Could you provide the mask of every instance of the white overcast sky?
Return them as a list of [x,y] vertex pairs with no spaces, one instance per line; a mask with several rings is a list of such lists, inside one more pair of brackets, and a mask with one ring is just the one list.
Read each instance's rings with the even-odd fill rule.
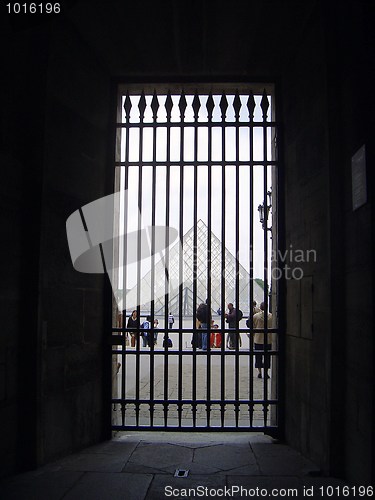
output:
[[[226,156],[222,158],[221,126],[212,128],[212,160],[225,163],[226,180],[225,184],[226,202],[225,224],[226,230],[226,246],[231,253],[235,255],[235,167],[229,163],[235,161],[235,127],[228,128],[225,139]],[[171,139],[170,160],[177,163],[170,168],[170,226],[179,229],[180,201],[180,116],[178,106],[179,96],[172,96],[173,105],[171,121],[176,123],[176,127],[171,129]],[[264,278],[263,230],[259,221],[258,205],[264,203],[263,166],[253,166],[253,218],[254,236],[253,257],[254,277]],[[250,166],[240,167],[239,198],[240,262],[248,272],[250,247],[249,230],[250,206],[249,192],[250,186]],[[204,162],[208,160],[208,128],[199,129],[198,144],[198,189],[197,220],[201,219],[208,225],[207,203],[208,169]],[[213,165],[211,174],[212,192],[211,209],[212,217],[211,221],[213,233],[221,240],[222,222],[221,212],[222,202],[222,165]],[[194,202],[194,166],[184,166],[184,195],[183,200],[184,234],[193,226]],[[129,168],[128,213],[128,232],[138,230],[138,193],[139,167],[133,166]],[[151,225],[152,195],[152,166],[142,166],[142,227]],[[165,225],[166,189],[166,166],[158,166],[156,178],[156,225]],[[194,128],[185,128],[183,161],[194,161]],[[249,129],[243,126],[240,130],[239,153],[239,161],[250,161],[249,142]],[[129,160],[143,164],[139,157],[139,128],[131,129],[129,144]],[[153,161],[153,128],[144,129],[142,161]],[[167,128],[159,128],[156,141],[156,160],[162,162],[166,160],[166,146]],[[253,159],[263,161],[263,133],[260,127],[254,129]],[[136,284],[136,265],[127,266],[127,290]],[[139,121],[138,101],[140,96],[132,96],[133,106],[130,122]],[[184,121],[193,121],[192,96],[185,96],[188,104]],[[221,122],[221,114],[218,104],[221,96],[213,96],[215,103],[213,122]],[[159,123],[165,121],[164,104],[166,96],[158,96],[160,104],[158,119]],[[207,122],[207,113],[205,109],[206,96],[200,96],[202,105],[198,121]],[[242,106],[239,120],[246,121],[248,116],[246,106],[247,96],[241,96]],[[147,105],[144,122],[152,122],[152,113],[149,105],[153,96],[146,96]],[[257,104],[253,121],[262,121],[262,116],[259,104],[261,96],[254,96]],[[234,121],[234,112],[231,106],[234,96],[227,96],[229,104],[226,121]],[[120,161],[125,161],[125,132],[121,137]],[[142,277],[150,270],[150,263],[142,262]],[[271,160],[271,133],[269,133],[267,159]],[[267,190],[271,188],[272,174],[268,166]],[[123,210],[120,210],[120,226],[123,225]],[[121,173],[121,189],[124,188],[124,179]],[[118,288],[122,288],[122,272]],[[271,239],[268,243],[269,255],[271,250]],[[124,168],[119,167],[122,173]]]

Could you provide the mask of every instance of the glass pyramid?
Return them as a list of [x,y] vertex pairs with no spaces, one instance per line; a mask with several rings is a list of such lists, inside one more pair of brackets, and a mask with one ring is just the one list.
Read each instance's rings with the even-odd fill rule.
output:
[[[139,301],[141,314],[149,314],[151,310],[151,302],[154,298],[154,313],[161,316],[165,315],[165,301],[168,297],[168,310],[176,316],[180,316],[180,292],[182,296],[182,317],[193,317],[194,298],[194,290],[196,290],[196,304],[206,301],[208,294],[208,271],[207,248],[209,232],[207,226],[203,221],[199,220],[196,227],[197,235],[197,242],[196,251],[194,251],[194,230],[193,226],[184,236],[182,240],[173,245],[170,249],[168,254],[158,261],[153,268],[142,278],[141,282],[126,293],[125,304],[127,312],[136,309]],[[249,314],[250,306],[250,290],[252,286],[253,298],[258,304],[264,300],[264,293],[262,287],[254,280],[250,281],[250,275],[242,265],[238,263],[239,271],[238,275],[239,297],[238,307],[235,300],[236,292],[236,258],[226,247],[223,254],[221,241],[212,231],[210,235],[211,243],[211,308],[215,312],[220,308],[226,308],[227,304],[231,302],[242,310],[245,317]],[[224,300],[221,299],[222,279],[223,274],[225,294]],[[225,265],[222,273],[222,254],[224,257]],[[152,278],[155,284],[152,288]]]

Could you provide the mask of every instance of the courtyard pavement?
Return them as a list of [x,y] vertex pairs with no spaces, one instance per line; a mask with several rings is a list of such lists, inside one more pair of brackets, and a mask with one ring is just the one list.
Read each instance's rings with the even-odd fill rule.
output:
[[[128,432],[116,434],[112,440],[83,450],[30,472],[11,477],[0,483],[0,500],[149,500],[171,498],[255,498],[268,497],[279,498],[324,498],[329,495],[320,492],[330,492],[333,487],[343,491],[344,483],[336,478],[322,477],[317,466],[290,447],[262,434],[238,433],[177,433]],[[181,477],[176,477],[176,470],[180,470]],[[187,477],[182,477],[186,470]]]

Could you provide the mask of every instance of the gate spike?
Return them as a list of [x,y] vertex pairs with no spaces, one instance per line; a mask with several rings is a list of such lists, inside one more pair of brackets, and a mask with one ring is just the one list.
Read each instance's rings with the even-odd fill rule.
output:
[[178,104],[180,111],[181,119],[184,119],[186,107],[187,107],[187,104],[185,96],[184,91],[182,91],[181,94],[179,102],[179,106]]
[[146,101],[144,91],[142,91],[140,99],[138,105],[139,110],[140,114],[140,118],[141,122],[143,120],[146,107]]
[[234,97],[233,105],[235,112],[235,117],[238,121],[239,117],[241,108],[241,101],[239,95],[238,90],[236,90],[235,99]]
[[198,120],[199,108],[200,110],[201,105],[199,97],[197,92],[196,90],[194,97],[192,105],[194,112],[194,119],[197,120]]
[[131,100],[129,96],[129,92],[127,90],[127,92],[123,107],[126,115],[126,119],[129,120],[131,110],[132,106]]
[[154,91],[151,103],[151,108],[153,112],[153,120],[156,121],[157,119],[157,113],[160,105],[159,104],[156,92],[156,90],[154,90]]
[[167,114],[167,119],[170,119],[171,115],[171,113],[173,106],[173,102],[171,96],[170,90],[168,90],[167,98],[166,99],[165,103],[165,107]]
[[210,120],[212,119],[213,111],[215,104],[212,96],[212,92],[210,92],[207,101],[206,106],[208,114],[208,119]]
[[225,94],[224,91],[221,97],[220,103],[220,107],[222,114],[222,119],[225,119],[226,115],[226,111],[228,107],[228,102]]
[[247,102],[247,106],[249,113],[249,117],[250,121],[252,121],[254,117],[254,112],[256,104],[255,101],[254,96],[252,91],[250,91],[249,96]]
[[265,89],[264,88],[263,95],[261,101],[261,108],[263,112],[263,120],[265,121],[267,118],[267,112],[269,107],[269,103],[267,94]]

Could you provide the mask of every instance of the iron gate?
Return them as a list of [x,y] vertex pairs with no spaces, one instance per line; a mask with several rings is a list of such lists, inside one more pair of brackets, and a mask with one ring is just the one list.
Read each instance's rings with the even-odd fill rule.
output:
[[[270,432],[278,428],[279,408],[278,290],[277,261],[277,184],[276,125],[273,86],[242,85],[214,85],[154,87],[120,86],[118,100],[115,190],[122,193],[115,211],[115,232],[121,235],[113,252],[119,264],[111,277],[114,292],[112,334],[112,428],[118,430],[133,429],[156,430],[261,430]],[[254,300],[257,307],[264,302],[264,327],[254,328]],[[203,302],[209,312],[208,324],[199,322],[196,309]],[[228,304],[233,304],[237,314],[234,324],[227,321]],[[264,334],[264,345],[255,352],[253,339],[256,334]],[[256,359],[263,364],[260,378],[254,364]],[[134,310],[138,319],[131,325],[128,320]]]

